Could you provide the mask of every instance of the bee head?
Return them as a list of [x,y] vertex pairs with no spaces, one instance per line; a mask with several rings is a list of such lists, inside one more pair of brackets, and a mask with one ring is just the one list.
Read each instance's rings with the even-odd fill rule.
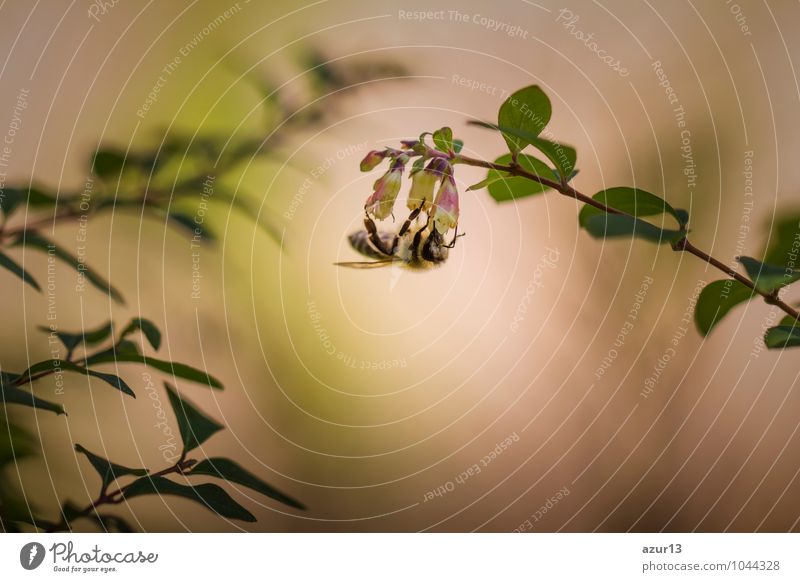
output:
[[422,258],[427,261],[437,263],[445,261],[448,256],[448,249],[444,242],[444,238],[442,234],[438,232],[434,226],[430,234],[424,244],[422,250]]

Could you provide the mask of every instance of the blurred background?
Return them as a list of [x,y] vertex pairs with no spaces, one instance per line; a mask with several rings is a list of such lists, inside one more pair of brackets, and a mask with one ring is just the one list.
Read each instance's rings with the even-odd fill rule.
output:
[[[797,353],[766,352],[759,338],[781,315],[760,301],[741,306],[704,341],[692,325],[693,304],[702,285],[722,277],[695,259],[646,242],[593,240],[577,226],[575,202],[552,193],[498,206],[484,190],[463,192],[485,176],[478,168],[457,167],[463,237],[443,267],[427,272],[340,269],[333,262],[358,259],[345,238],[361,226],[362,209],[378,171],[362,175],[357,165],[366,152],[449,124],[470,156],[493,160],[506,150],[501,138],[465,122],[494,119],[502,99],[524,85],[539,84],[553,100],[552,137],[578,149],[576,188],[589,194],[616,185],[636,185],[690,210],[693,242],[730,265],[738,254],[761,255],[771,223],[798,204],[798,83],[794,65],[800,46],[789,25],[800,16],[795,2],[639,3],[620,2],[415,2],[398,4],[353,1],[148,3],[144,2],[5,2],[1,8],[0,133],[10,124],[22,91],[25,104],[6,168],[8,184],[38,184],[60,192],[81,192],[94,150],[111,146],[123,151],[155,150],[172,136],[211,140],[220,150],[250,139],[258,151],[218,178],[277,231],[280,242],[224,203],[205,217],[217,240],[194,255],[188,238],[163,222],[124,212],[100,214],[89,222],[85,258],[127,296],[123,307],[94,290],[74,292],[75,271],[58,267],[57,325],[71,331],[141,314],[165,332],[161,356],[208,370],[226,384],[222,393],[179,382],[181,392],[228,428],[203,445],[204,453],[229,457],[309,506],[299,512],[230,485],[227,490],[259,519],[253,524],[225,520],[175,497],[137,499],[113,508],[146,531],[797,531],[800,508]],[[95,494],[98,476],[72,446],[76,441],[125,465],[160,468],[162,440],[140,367],[119,365],[139,399],[124,398],[106,386],[66,375],[63,396],[49,378],[37,383],[35,392],[64,404],[69,417],[9,407],[13,422],[38,438],[34,455],[8,467],[5,477],[45,514],[55,517],[64,498],[84,506]],[[1,336],[3,369],[19,370],[50,355],[46,336],[35,329],[46,322],[48,297],[1,273],[3,291]],[[75,254],[78,224],[63,223],[51,235]],[[33,273],[47,270],[46,256],[16,252]],[[276,102],[297,113],[288,125]]]

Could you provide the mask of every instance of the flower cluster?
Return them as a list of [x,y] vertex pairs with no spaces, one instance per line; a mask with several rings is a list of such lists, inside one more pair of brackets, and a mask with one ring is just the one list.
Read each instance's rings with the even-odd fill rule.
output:
[[365,203],[365,212],[379,221],[393,215],[393,209],[402,185],[402,179],[407,165],[412,158],[416,158],[409,173],[411,184],[407,201],[408,208],[413,211],[417,209],[428,214],[438,232],[444,234],[457,226],[459,214],[459,199],[454,177],[453,164],[456,158],[455,148],[461,145],[448,140],[446,147],[434,149],[424,144],[424,134],[420,140],[402,142],[402,149],[387,148],[382,151],[370,151],[361,162],[360,169],[364,172],[371,171],[385,161],[389,161],[389,170],[374,182],[373,191]]

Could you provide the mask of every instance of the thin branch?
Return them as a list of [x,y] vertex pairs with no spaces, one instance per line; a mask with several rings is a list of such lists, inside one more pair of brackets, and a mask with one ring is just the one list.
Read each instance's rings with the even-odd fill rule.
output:
[[[507,173],[511,175],[528,179],[549,187],[568,197],[573,198],[610,214],[633,216],[594,199],[576,190],[570,185],[543,178],[522,168],[517,164],[503,165],[464,156],[458,154],[451,157],[452,161],[472,166],[485,168]],[[769,304],[774,305],[795,319],[800,320],[800,311],[792,307],[779,298],[777,291],[770,293],[758,289],[754,282],[707,253],[697,248],[685,236],[672,244],[672,250],[679,252],[687,252],[695,256],[746,286],[762,297]]]
[[[111,493],[101,492],[97,499],[91,502],[68,520],[62,512],[61,520],[57,523],[51,524],[44,530],[48,532],[55,532],[67,530],[72,521],[89,516],[93,512],[97,513],[97,508],[105,505],[121,503],[124,499],[124,492],[134,484],[136,480],[126,485],[120,487]],[[139,478],[149,478],[167,475],[174,473],[182,473],[194,465],[196,461],[192,459],[187,461],[182,459],[173,465],[154,473],[145,475]]]

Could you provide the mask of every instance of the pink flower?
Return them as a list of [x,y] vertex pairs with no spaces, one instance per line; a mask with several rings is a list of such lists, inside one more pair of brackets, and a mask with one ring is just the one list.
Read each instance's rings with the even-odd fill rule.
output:
[[376,181],[374,185],[374,192],[367,200],[365,204],[365,210],[375,218],[379,220],[385,219],[392,214],[393,207],[400,189],[401,185],[404,166],[403,160],[397,159],[392,165],[389,171]]
[[373,150],[368,153],[362,160],[360,164],[360,171],[365,172],[370,171],[379,165],[383,161],[387,154],[387,151],[379,151]]
[[457,225],[459,213],[459,202],[457,189],[453,177],[448,173],[443,179],[434,202],[433,217],[438,232],[445,234],[450,229]]

